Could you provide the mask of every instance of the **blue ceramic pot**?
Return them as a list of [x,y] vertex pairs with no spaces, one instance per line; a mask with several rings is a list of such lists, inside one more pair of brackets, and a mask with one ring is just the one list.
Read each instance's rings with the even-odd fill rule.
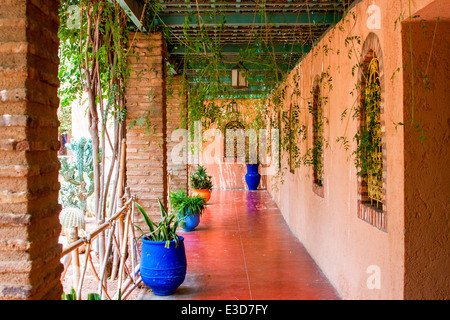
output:
[[249,190],[257,190],[258,187],[260,182],[261,176],[258,171],[259,165],[260,164],[247,164],[247,174],[245,175],[245,179]]
[[182,225],[183,230],[188,231],[192,231],[199,225],[200,221],[200,214],[192,215],[188,209],[188,215],[187,215],[184,217],[180,218],[181,222],[181,227]]
[[142,280],[150,289],[152,289],[154,294],[160,296],[173,294],[178,287],[183,283],[186,273],[187,265],[184,242],[184,238],[179,235],[179,242],[177,247],[175,247],[175,241],[171,241],[169,249],[165,247],[165,241],[151,241],[146,238],[142,238],[142,244],[140,268],[140,272]]

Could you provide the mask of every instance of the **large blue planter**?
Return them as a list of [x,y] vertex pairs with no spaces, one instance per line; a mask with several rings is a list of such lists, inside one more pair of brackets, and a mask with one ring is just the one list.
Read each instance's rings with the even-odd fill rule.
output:
[[184,238],[180,235],[178,247],[175,247],[175,241],[170,241],[170,248],[165,248],[165,241],[151,241],[145,238],[142,239],[142,246],[140,268],[140,272],[142,280],[148,287],[152,289],[155,295],[172,295],[178,287],[182,284],[185,278],[187,266],[184,242]]
[[180,217],[181,225],[184,231],[192,231],[199,225],[200,221],[200,215],[198,214],[194,215],[190,214],[190,210],[188,210],[188,214],[184,217]]
[[258,171],[259,164],[247,164],[247,174],[245,175],[245,179],[249,190],[257,190],[258,187],[260,182],[261,176]]

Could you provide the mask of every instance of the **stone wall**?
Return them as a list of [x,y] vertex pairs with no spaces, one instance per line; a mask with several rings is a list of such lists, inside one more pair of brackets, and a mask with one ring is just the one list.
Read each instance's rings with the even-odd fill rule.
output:
[[57,158],[57,152],[59,148],[57,109],[60,103],[57,97],[58,79],[58,52],[59,40],[57,36],[58,19],[58,2],[51,0],[36,1],[28,0],[13,1],[3,0],[0,3],[0,250],[0,299],[59,299],[62,293],[60,278],[63,269],[60,261],[61,245],[57,243],[60,232],[58,194],[59,187],[58,178],[59,162]]

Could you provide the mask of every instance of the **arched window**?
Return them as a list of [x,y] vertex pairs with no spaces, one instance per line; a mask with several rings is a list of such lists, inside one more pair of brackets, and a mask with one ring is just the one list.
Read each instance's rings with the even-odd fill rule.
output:
[[363,202],[383,211],[383,167],[382,146],[381,123],[381,88],[379,74],[379,67],[378,60],[375,53],[371,51],[366,58],[363,67],[363,76],[361,80],[361,85],[360,106],[359,110],[360,122],[359,132],[357,134],[358,147],[357,152],[357,160],[359,165],[362,187],[361,197]]
[[224,130],[224,135],[225,139],[224,144],[224,153],[225,161],[230,162],[235,162],[239,159],[244,159],[245,155],[245,134],[244,130],[245,128],[240,122],[236,121],[231,121],[226,124]]
[[293,105],[291,102],[289,109],[289,162],[290,172],[293,173],[295,172],[295,148],[294,150],[295,144],[295,138],[293,124]]
[[383,87],[384,89],[383,60],[380,43],[378,38],[374,33],[370,33],[363,46],[363,58],[359,76],[360,81],[358,114],[359,122],[358,131],[355,136],[357,143],[357,148],[355,152],[355,163],[358,169],[358,217],[381,230],[387,232],[386,189],[387,170],[386,165],[386,158],[387,154],[385,140],[384,106]]
[[318,187],[323,187],[323,117],[321,97],[320,86],[317,82],[313,90],[313,101],[311,111],[312,115],[313,137],[312,155],[313,167],[313,178],[314,184]]

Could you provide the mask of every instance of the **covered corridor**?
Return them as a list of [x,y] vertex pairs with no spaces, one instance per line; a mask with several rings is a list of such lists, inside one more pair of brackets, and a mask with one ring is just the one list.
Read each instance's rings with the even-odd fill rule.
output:
[[[213,178],[212,198],[196,232],[180,232],[186,239],[188,274],[174,296],[156,297],[146,288],[140,300],[260,299],[361,300],[450,300],[450,111],[448,100],[450,77],[450,0],[319,0],[239,1],[184,0],[1,0],[0,16],[0,300],[60,300],[69,289],[64,286],[70,263],[74,266],[71,280],[78,289],[78,301],[91,292],[108,299],[120,299],[126,288],[135,289],[140,281],[139,256],[133,256],[140,244],[127,237],[134,232],[132,201],[142,206],[156,222],[162,217],[157,199],[169,208],[171,191],[194,192],[191,175],[202,163]],[[246,191],[246,164],[260,164],[261,180],[258,191]],[[82,234],[87,217],[94,219],[97,239]],[[98,275],[99,285],[82,286],[86,269]],[[76,212],[78,218],[65,225],[62,221],[63,212]],[[73,236],[67,248],[58,240],[64,234]],[[103,287],[113,288],[116,280],[118,292],[107,296]],[[78,261],[83,247],[86,259]]]
[[246,190],[220,190],[212,192],[212,196],[196,230],[192,232],[184,232],[180,227],[180,235],[185,237],[186,252],[188,265],[186,279],[173,296],[155,296],[149,289],[139,298],[145,300],[159,299],[170,300],[332,300],[341,299],[303,246],[291,232],[267,190],[250,191]]

